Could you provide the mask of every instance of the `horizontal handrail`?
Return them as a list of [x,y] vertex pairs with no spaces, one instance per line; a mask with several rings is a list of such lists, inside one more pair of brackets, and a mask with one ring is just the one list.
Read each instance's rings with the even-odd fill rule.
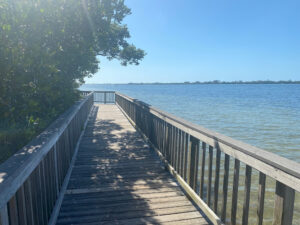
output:
[[[106,103],[115,104],[115,91],[93,91],[94,98],[94,102],[99,103],[101,103],[108,104]],[[91,91],[81,91],[81,93],[84,97],[85,96],[89,93],[91,93]]]
[[[82,100],[76,103],[51,124],[48,128],[6,161],[0,165],[0,208],[1,214],[0,224],[5,222],[9,216],[9,220],[16,220],[14,213],[24,213],[22,206],[27,208],[27,215],[23,215],[27,221],[33,220],[40,221],[40,224],[46,224],[49,218],[62,184],[70,162],[74,152],[74,148],[93,104],[93,94],[89,94]],[[39,207],[35,208],[35,204]]]
[[[259,185],[257,216],[258,224],[262,224],[263,216],[266,175],[276,180],[275,201],[273,224],[292,225],[293,211],[295,196],[295,191],[300,192],[300,164],[291,160],[285,158],[223,135],[169,114],[140,101],[116,92],[116,103],[121,109],[149,140],[152,146],[157,150],[159,154],[168,164],[168,168],[175,176],[186,190],[188,194],[193,190],[192,198],[197,200],[201,209],[211,214],[210,218],[214,224],[223,224],[226,220],[226,211],[228,186],[229,166],[230,158],[234,160],[234,166],[231,215],[231,224],[236,224],[240,162],[245,163],[245,177],[244,202],[242,224],[248,224],[249,206],[252,168],[259,171]],[[225,157],[223,185],[223,194],[222,212],[218,211],[218,195],[220,175],[220,158],[221,152]],[[203,204],[204,190],[204,181],[208,179],[207,190],[206,204]],[[207,149],[209,153],[208,158],[208,162],[206,162],[206,155]],[[215,167],[213,161],[214,152],[216,156]],[[199,162],[200,153],[203,161]],[[214,166],[215,177],[212,176]],[[211,204],[212,198],[214,199],[213,206]],[[197,179],[200,172],[200,180]],[[210,190],[214,186],[214,191]],[[214,213],[210,213],[212,209]],[[220,218],[218,220],[217,213]],[[198,193],[201,198],[198,198]],[[214,185],[212,184],[214,178]]]

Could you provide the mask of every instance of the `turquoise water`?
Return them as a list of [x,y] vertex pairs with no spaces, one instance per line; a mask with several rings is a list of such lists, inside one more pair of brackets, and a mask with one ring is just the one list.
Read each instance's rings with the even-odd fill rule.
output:
[[[80,88],[83,90],[111,90],[118,91],[132,97],[143,101],[156,107],[192,122],[234,138],[296,161],[300,162],[300,85],[287,84],[283,85],[267,85],[263,84],[253,85],[240,84],[236,85],[222,84],[215,85],[211,84],[209,85],[85,85]],[[271,225],[274,212],[274,193],[275,181],[267,176],[265,199],[264,216],[264,225]],[[249,219],[249,224],[256,224],[257,193],[258,191],[258,172],[254,168],[251,180],[252,180]],[[242,162],[240,173],[238,205],[237,216],[237,224],[241,224],[243,203],[244,183],[244,174],[245,166]],[[296,194],[293,224],[300,225],[300,192]],[[231,191],[229,191],[227,202],[227,224],[230,224]],[[230,163],[229,186],[229,190],[232,190],[233,171],[233,159]],[[221,166],[220,177],[223,176],[224,153],[221,156]],[[221,178],[219,189],[219,196],[223,196],[221,192],[223,183]],[[207,188],[207,175],[204,184],[204,188]],[[218,202],[219,208],[221,208],[221,197]],[[213,165],[213,173],[214,175],[215,165]]]
[[300,162],[300,85],[292,84],[283,84],[267,85],[263,84],[253,85],[242,84],[194,85],[97,85],[91,84],[80,87],[83,90],[111,90],[118,91],[132,97],[146,102],[158,108],[210,129],[269,151],[276,153],[293,160]]

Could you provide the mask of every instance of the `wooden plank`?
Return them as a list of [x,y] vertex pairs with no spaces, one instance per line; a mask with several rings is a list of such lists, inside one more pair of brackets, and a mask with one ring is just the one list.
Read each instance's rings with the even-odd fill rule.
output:
[[245,179],[245,183],[244,200],[243,210],[242,223],[244,225],[248,225],[249,206],[250,200],[251,181],[251,176],[252,168],[250,166],[246,165]]
[[125,208],[129,207],[128,205],[136,206],[138,207],[155,205],[156,204],[163,204],[167,203],[171,201],[178,202],[184,201],[188,201],[186,197],[187,196],[174,196],[172,197],[171,196],[164,198],[165,197],[157,198],[151,198],[146,201],[142,199],[143,198],[127,201],[129,200],[119,201],[113,201],[115,202],[109,201],[98,203],[99,202],[94,202],[91,204],[74,204],[68,207],[62,207],[60,211],[60,213],[67,212],[72,212],[75,210],[81,211],[94,209],[113,208],[119,208],[123,207]]
[[278,181],[276,183],[275,199],[274,214],[273,221],[273,225],[292,225],[293,221],[294,204],[295,196],[295,192],[294,190]]
[[[107,195],[111,196],[113,194],[118,195],[122,195],[130,193],[131,194],[137,194],[135,195],[146,193],[157,193],[172,192],[176,192],[181,193],[181,189],[176,185],[174,186],[164,187],[160,186],[160,188],[155,188],[149,185],[147,186],[141,186],[145,188],[137,188],[135,189],[131,187],[129,188],[128,186],[123,188],[123,189],[118,188],[112,189],[99,188],[93,189],[84,189],[66,190],[65,196],[64,197],[65,199],[74,198],[80,198],[78,194],[89,194],[88,197],[93,196],[98,196]],[[81,198],[85,198],[88,196],[84,195],[81,195]],[[76,194],[76,197],[73,195]]]
[[[203,218],[199,212],[186,212],[184,213],[173,214],[167,215],[163,215],[149,216],[134,218],[119,220],[118,223],[123,225],[142,224],[162,224],[168,222],[177,221],[181,221],[187,219]],[[89,222],[88,224],[111,224],[112,222],[108,220],[109,221],[99,221]],[[204,224],[208,224],[207,223],[204,218],[203,220],[201,220]],[[66,224],[64,223],[57,223],[57,225]],[[80,224],[87,224],[86,222],[82,223],[77,223]]]
[[236,225],[236,217],[237,209],[238,193],[239,181],[239,177],[240,161],[236,159],[235,158],[234,171],[233,185],[232,198],[231,215],[231,225]]
[[168,197],[183,196],[185,195],[181,192],[176,192],[172,191],[174,192],[153,193],[140,193],[137,195],[133,195],[129,192],[125,195],[116,195],[112,194],[109,196],[99,196],[95,195],[91,197],[87,197],[87,193],[85,198],[76,198],[74,195],[73,198],[64,199],[63,204],[62,202],[62,207],[67,207],[73,205],[74,205],[74,200],[76,200],[76,204],[85,205],[100,204],[104,204],[108,202],[122,202],[126,201],[143,200],[153,199],[157,198]]
[[157,184],[153,183],[145,184],[125,185],[120,184],[116,186],[117,185],[101,185],[100,187],[92,188],[91,187],[79,189],[70,189],[66,190],[66,194],[73,194],[90,193],[97,192],[116,191],[120,191],[129,190],[133,192],[134,192],[137,190],[151,189],[153,190],[167,188],[174,188],[178,187],[178,184],[174,181],[172,182],[167,182],[162,184],[160,183]]
[[97,215],[113,213],[122,213],[138,211],[154,211],[154,213],[158,209],[163,209],[181,207],[191,207],[193,206],[190,202],[185,200],[180,200],[182,201],[170,202],[170,201],[148,204],[144,204],[142,203],[140,204],[136,202],[130,204],[125,202],[120,204],[116,208],[116,204],[100,205],[98,207],[92,208],[74,208],[69,208],[68,211],[64,211],[60,213],[60,218],[75,217],[93,215]]
[[266,175],[260,172],[259,175],[259,179],[258,196],[257,214],[257,223],[258,225],[262,225],[263,223],[264,205],[265,191]]
[[221,218],[224,223],[226,221],[226,217],[227,201],[228,187],[229,169],[229,155],[226,155],[225,153],[224,166],[224,170],[223,187],[223,192],[222,209]]
[[196,209],[193,205],[188,206],[183,206],[163,208],[151,209],[153,210],[145,209],[139,209],[135,208],[134,210],[119,211],[121,210],[114,211],[110,209],[105,209],[100,213],[95,213],[83,214],[78,210],[79,216],[75,215],[63,217],[58,218],[57,224],[71,224],[75,222],[78,223],[84,223],[108,221],[112,221],[128,219],[142,217],[151,217],[156,216],[171,215],[176,216],[176,214],[180,214],[184,213],[193,212],[199,213],[199,217],[202,217],[200,213]]

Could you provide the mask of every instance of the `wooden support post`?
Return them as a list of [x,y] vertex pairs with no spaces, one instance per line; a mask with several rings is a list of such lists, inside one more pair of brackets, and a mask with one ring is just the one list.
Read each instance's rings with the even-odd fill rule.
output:
[[223,195],[222,208],[221,219],[224,223],[226,219],[227,199],[228,191],[228,187],[229,169],[229,155],[225,154],[224,167],[224,171],[223,188]]
[[216,163],[215,176],[214,193],[214,211],[217,215],[218,209],[218,201],[219,187],[219,183],[220,167],[220,162],[221,152],[219,148],[217,146],[216,159]]
[[190,186],[191,180],[191,168],[190,170],[191,166],[191,143],[190,139],[191,141],[191,136],[189,136],[187,140],[187,144],[188,143],[186,151],[187,151],[187,163],[186,161],[187,165],[186,176],[186,180],[187,184],[189,184]]
[[265,189],[266,175],[260,172],[259,175],[259,183],[258,196],[258,200],[257,217],[257,223],[258,225],[262,225],[263,223],[264,204],[265,193]]
[[4,207],[0,209],[0,225],[9,225],[9,220],[7,206],[6,204]]
[[190,140],[190,136],[187,132],[185,135],[185,139],[184,156],[184,180],[187,181],[189,176],[189,172],[188,168],[189,158]]
[[34,225],[34,205],[32,193],[31,181],[31,177],[30,176],[24,184],[24,191],[26,206],[26,212],[27,224],[30,225]]
[[203,200],[204,190],[204,184],[205,168],[205,164],[206,148],[206,143],[204,142],[202,142],[202,159],[201,170],[200,191],[200,196]]
[[233,184],[232,199],[231,217],[231,225],[236,225],[236,219],[237,207],[238,195],[239,177],[240,161],[237,159],[235,159],[234,172]]
[[291,188],[278,181],[276,181],[275,202],[274,210],[273,225],[292,225],[295,195],[295,191]]
[[189,179],[189,183],[188,183],[193,190],[196,191],[197,185],[198,170],[199,152],[199,140],[191,136],[190,140],[191,142],[190,155],[189,174],[190,174]]
[[26,212],[26,208],[27,204],[25,198],[24,190],[24,186],[21,186],[19,190],[17,191],[16,196],[17,203],[18,207],[18,212],[19,224],[22,225],[27,225]]
[[16,196],[14,195],[10,200],[8,203],[9,219],[9,224],[12,225],[17,225],[19,224],[18,215],[18,209],[17,205]]
[[246,167],[245,180],[245,187],[244,200],[243,211],[242,224],[244,225],[248,225],[249,206],[250,201],[250,197],[251,181],[251,175],[252,169],[251,167],[247,165]]
[[209,159],[208,164],[209,162],[208,167],[208,179],[207,196],[207,203],[210,208],[211,205],[211,197],[212,181],[212,172],[213,156],[213,147],[211,146],[209,146]]

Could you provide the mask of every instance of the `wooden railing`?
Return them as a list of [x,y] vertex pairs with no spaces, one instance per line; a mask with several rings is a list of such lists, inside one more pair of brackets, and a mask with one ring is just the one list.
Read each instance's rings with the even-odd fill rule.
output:
[[93,104],[93,94],[89,94],[82,100],[78,102],[65,112],[60,117],[35,139],[2,164],[0,166],[0,225],[24,225],[43,225],[48,223],[59,195],[71,162],[74,158],[75,147],[79,137],[84,127]]
[[[293,218],[295,195],[295,191],[300,192],[300,164],[279,156],[233,139],[178,118],[167,113],[163,112],[135,99],[116,93],[116,103],[129,119],[141,132],[146,137],[165,163],[170,172],[173,174],[187,193],[209,218],[215,224],[237,224],[237,219],[238,197],[241,191],[243,196],[242,213],[239,224],[247,225],[249,214],[249,203],[250,197],[252,169],[258,172],[257,187],[257,205],[256,214],[257,220],[256,224],[263,224],[266,186],[266,176],[275,179],[276,185],[272,190],[275,196],[274,207],[273,225],[291,225],[297,223],[293,223]],[[245,171],[243,187],[240,191],[239,181],[241,168]],[[232,191],[229,195],[229,180],[230,168],[233,170],[233,178],[231,183]],[[230,196],[231,196],[230,213],[227,208],[228,196]],[[231,168],[230,165],[230,161],[235,163]]]
[[[111,104],[115,104],[115,92],[113,91],[93,91],[94,98],[94,102],[96,103]],[[92,92],[90,91],[81,91],[82,96],[86,96],[88,94]]]

